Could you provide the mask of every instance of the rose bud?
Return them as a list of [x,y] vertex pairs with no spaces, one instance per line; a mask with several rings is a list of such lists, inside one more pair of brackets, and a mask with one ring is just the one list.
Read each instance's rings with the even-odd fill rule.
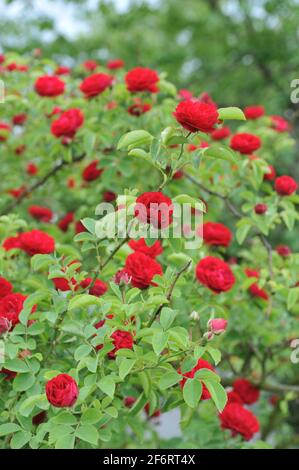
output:
[[259,203],[255,205],[254,210],[256,214],[261,215],[265,213],[267,211],[268,207],[267,205],[262,203]]
[[192,312],[190,315],[190,319],[196,321],[197,321],[201,318],[200,317],[198,313],[199,312],[193,311]]
[[8,319],[4,317],[0,317],[0,335],[5,333],[11,329],[12,324]]
[[54,406],[60,408],[73,406],[77,400],[79,393],[78,386],[76,382],[72,377],[67,374],[60,374],[48,381],[46,385],[46,395],[49,402]]
[[221,334],[226,330],[227,326],[227,320],[226,320],[223,318],[213,318],[208,321],[207,325],[210,332],[217,335]]
[[115,284],[120,285],[127,285],[130,283],[131,279],[131,278],[128,273],[124,270],[120,270],[114,275],[113,279],[112,279]]

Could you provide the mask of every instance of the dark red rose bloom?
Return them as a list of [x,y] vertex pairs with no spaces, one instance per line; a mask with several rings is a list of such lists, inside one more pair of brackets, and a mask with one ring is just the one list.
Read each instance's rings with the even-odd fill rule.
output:
[[242,405],[243,403],[242,399],[241,398],[238,394],[238,393],[233,390],[227,393],[227,405],[233,403],[238,403]]
[[106,202],[113,202],[117,197],[117,196],[114,192],[110,191],[105,191],[103,195],[103,200]]
[[189,100],[193,98],[193,93],[190,91],[186,89],[180,89],[178,92],[178,97],[183,100]]
[[[23,304],[27,297],[19,293],[11,293],[0,299],[0,318],[4,318],[10,322],[11,328],[14,328],[19,322],[19,315],[23,308]],[[32,308],[32,312],[36,310],[36,306]]]
[[72,290],[72,287],[77,285],[76,279],[72,278],[69,280],[65,278],[53,278],[51,279],[54,284],[56,289],[62,291],[67,291]]
[[259,203],[255,205],[254,210],[256,214],[261,215],[265,213],[267,211],[268,207],[266,204],[262,203]]
[[61,107],[57,106],[54,106],[51,112],[45,115],[49,118],[53,117],[54,116],[62,114],[63,111]]
[[23,154],[26,149],[26,145],[24,144],[22,144],[18,146],[15,149],[15,153],[16,155],[20,155]]
[[152,224],[156,228],[165,228],[169,226],[172,222],[173,207],[172,200],[161,192],[145,192],[136,199],[135,214],[139,221],[146,223]]
[[263,179],[267,181],[269,181],[274,180],[276,176],[276,172],[273,166],[271,165],[269,165],[267,171],[267,173],[265,173]]
[[259,118],[263,116],[265,114],[265,110],[263,106],[259,105],[254,105],[252,106],[248,106],[244,108],[244,112],[246,119],[250,120],[254,120]]
[[27,118],[27,114],[25,113],[21,113],[14,116],[13,115],[12,121],[14,125],[18,125],[20,126],[24,124],[26,122]]
[[126,74],[125,79],[126,84],[127,88],[130,92],[135,92],[148,91],[152,93],[157,93],[159,90],[157,84],[159,81],[159,77],[156,71],[143,67],[136,67],[131,70]]
[[84,121],[84,116],[81,110],[75,108],[64,112],[60,114],[58,118],[52,122],[51,129],[51,133],[56,137],[66,137],[73,138],[79,128],[83,125]]
[[61,65],[57,67],[55,71],[55,75],[59,75],[70,74],[71,70],[71,68],[66,66]]
[[151,418],[157,418],[161,416],[161,410],[159,409],[156,410],[150,414],[150,404],[148,403],[146,403],[145,407],[144,405],[144,410],[148,417]]
[[173,114],[177,121],[186,129],[191,132],[196,132],[200,131],[205,133],[209,133],[213,131],[214,127],[218,120],[218,116],[217,108],[213,104],[203,103],[199,101],[191,100],[182,101],[178,104],[174,113]]
[[206,92],[202,92],[198,98],[200,102],[213,105],[216,107],[217,107],[216,103],[214,101],[210,95],[210,94]]
[[232,137],[230,142],[230,146],[233,150],[238,151],[242,154],[250,155],[251,154],[255,151],[259,149],[261,145],[261,141],[260,138],[252,134],[246,133],[239,133],[237,134],[236,134]]
[[137,117],[151,110],[152,107],[150,103],[145,103],[139,98],[135,98],[134,100],[134,104],[128,107],[128,113],[134,116],[138,116]]
[[[199,359],[196,366],[190,371],[182,374],[181,370],[179,368],[178,372],[180,375],[181,373],[184,378],[180,381],[180,385],[182,389],[183,388],[188,378],[194,378],[195,373],[199,370],[202,369],[207,369],[213,371],[214,371],[214,369],[212,365],[207,361],[203,359]],[[201,400],[206,400],[211,398],[211,396],[208,390],[202,381],[202,389]]]
[[60,229],[61,231],[65,232],[68,230],[69,226],[74,220],[74,214],[73,212],[69,212],[61,219],[60,220],[57,225]]
[[135,402],[136,402],[136,398],[131,396],[128,396],[123,399],[124,406],[128,408],[132,408]]
[[257,419],[252,412],[245,408],[241,404],[235,403],[231,403],[226,406],[221,414],[219,415],[222,429],[230,429],[233,437],[239,434],[246,440],[250,440],[259,430],[259,423]]
[[117,351],[124,348],[129,349],[133,349],[133,345],[134,343],[132,334],[130,332],[122,330],[117,330],[110,336],[113,340],[114,349],[108,353],[108,356],[113,359],[114,359]]
[[292,177],[288,176],[281,176],[275,179],[275,189],[278,194],[282,196],[288,196],[292,194],[297,190],[298,186],[296,182]]
[[103,170],[103,169],[96,167],[98,166],[100,162],[97,160],[93,160],[92,162],[85,167],[82,173],[82,177],[84,181],[89,182],[96,180],[102,174]]
[[22,186],[8,190],[8,193],[12,196],[17,199],[25,192],[26,188],[23,184]]
[[126,259],[124,271],[131,277],[131,282],[132,286],[140,289],[144,289],[152,285],[156,285],[152,280],[155,275],[162,275],[163,273],[161,265],[157,261],[146,255],[138,251],[137,251],[129,255]]
[[55,97],[60,95],[64,93],[65,88],[65,84],[62,80],[55,76],[51,76],[45,75],[46,76],[39,77],[36,81],[34,87],[35,90],[40,96],[45,97]]
[[290,248],[286,245],[278,245],[275,249],[278,254],[282,257],[288,257],[292,252]]
[[7,139],[8,135],[11,131],[11,127],[7,124],[3,122],[0,122],[0,142],[5,142]]
[[196,277],[198,281],[210,289],[214,292],[218,294],[222,292],[230,290],[233,286],[235,282],[235,278],[228,264],[226,264],[223,260],[210,256],[208,256],[199,261],[196,267]]
[[33,205],[28,208],[28,213],[34,218],[43,222],[50,222],[53,216],[53,213],[51,209],[41,206],[35,205]]
[[10,381],[14,379],[17,375],[17,373],[9,370],[5,368],[1,368],[3,369],[0,369],[0,373],[6,375],[5,380],[6,381]]
[[244,404],[250,405],[258,401],[260,394],[259,390],[250,382],[248,380],[244,379],[240,378],[242,379],[236,379],[233,384],[233,388],[234,390],[239,396]]
[[11,283],[3,277],[0,276],[0,298],[2,298],[6,296],[7,295],[12,293],[13,287]]
[[142,238],[138,240],[130,240],[128,244],[132,250],[139,252],[141,252],[150,257],[155,259],[155,258],[163,252],[163,249],[159,240],[157,240],[150,246],[147,245],[145,240],[146,239]]
[[290,130],[290,126],[288,122],[282,117],[278,115],[274,115],[272,116],[271,117],[272,123],[272,127],[276,132],[280,132],[280,133],[289,131]]
[[82,221],[77,221],[75,224],[75,232],[76,234],[80,233],[85,232],[87,231],[86,227],[80,222]]
[[32,424],[35,426],[37,426],[41,424],[46,421],[47,417],[47,413],[48,412],[44,411],[39,412],[39,413],[32,417]]
[[86,60],[83,64],[83,65],[86,70],[92,71],[96,69],[98,65],[96,61],[92,60]]
[[90,76],[84,79],[80,86],[80,90],[84,93],[85,97],[89,98],[94,97],[102,93],[108,88],[112,86],[114,79],[114,77],[110,75],[102,73],[98,73]]
[[[100,279],[96,279],[95,283],[94,284],[89,290],[89,294],[98,297],[104,295],[108,288],[105,282],[101,281]],[[89,277],[89,278],[84,279],[80,284],[80,286],[84,289],[85,289],[92,283],[93,279]]]
[[49,402],[54,406],[60,408],[66,407],[70,407],[74,405],[79,395],[79,391],[78,386],[76,382],[72,377],[67,374],[60,374],[55,377],[46,383],[46,395]]
[[30,230],[32,231],[25,232],[20,235],[20,248],[24,251],[31,256],[38,254],[49,254],[54,252],[55,248],[55,240],[51,236],[46,233],[36,229]]
[[229,128],[229,127],[222,126],[224,127],[216,129],[212,132],[211,133],[211,138],[216,141],[222,140],[230,136],[231,132]]
[[124,67],[125,64],[123,60],[121,59],[113,59],[107,62],[107,68],[111,70],[118,69]]
[[3,242],[2,246],[6,251],[10,251],[11,249],[20,248],[21,248],[20,234],[16,236],[14,236],[6,238]]
[[26,170],[27,174],[32,175],[32,176],[38,173],[38,169],[37,165],[31,162],[30,161],[27,165]]
[[0,64],[3,64],[5,61],[5,55],[4,54],[0,54]]
[[232,239],[232,233],[224,224],[220,223],[211,222],[207,222],[203,224],[203,237],[205,244],[209,245],[220,246],[228,247]]
[[[250,293],[253,297],[258,297],[268,301],[269,297],[267,293],[264,289],[260,288],[257,283],[252,283],[248,289]],[[247,277],[254,277],[258,280],[260,276],[258,271],[250,269],[245,269],[245,274],[246,272]]]

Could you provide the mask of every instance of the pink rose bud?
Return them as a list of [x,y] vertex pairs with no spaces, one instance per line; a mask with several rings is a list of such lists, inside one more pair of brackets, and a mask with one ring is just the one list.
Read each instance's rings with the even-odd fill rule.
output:
[[131,279],[131,278],[127,272],[123,270],[119,270],[114,276],[113,278],[113,282],[118,285],[127,285],[130,283]]
[[0,335],[5,333],[10,330],[11,326],[12,326],[10,321],[6,318],[4,317],[0,317]]
[[208,322],[208,327],[210,332],[217,335],[217,334],[221,334],[226,330],[227,324],[227,320],[226,320],[222,318],[213,318],[215,319],[210,319]]

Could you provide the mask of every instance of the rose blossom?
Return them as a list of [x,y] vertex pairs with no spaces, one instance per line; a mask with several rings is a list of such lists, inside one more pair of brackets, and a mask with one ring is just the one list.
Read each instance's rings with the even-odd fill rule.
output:
[[172,218],[173,210],[172,200],[161,192],[145,192],[136,199],[135,214],[139,221],[146,223],[152,224],[156,228],[165,228],[169,226],[172,222]]
[[245,408],[241,404],[235,403],[228,403],[220,415],[219,416],[220,420],[222,429],[230,429],[233,437],[239,434],[246,440],[250,440],[259,430],[259,423],[257,419],[253,414],[253,413]]
[[207,222],[203,224],[203,238],[206,245],[223,246],[228,247],[232,239],[232,233],[224,224],[220,223],[211,222]]
[[250,405],[258,401],[260,394],[259,390],[252,383],[245,379],[239,378],[241,379],[236,379],[233,384],[233,389],[240,397],[244,404]]
[[143,67],[136,67],[131,70],[126,74],[125,79],[126,84],[127,88],[130,92],[135,92],[148,91],[154,93],[158,92],[157,84],[159,80],[159,77],[156,71]]
[[102,93],[108,88],[111,87],[114,79],[114,77],[110,75],[102,73],[97,73],[85,78],[80,86],[80,91],[83,92],[86,98],[91,98],[97,96]]
[[249,155],[260,148],[261,144],[261,142],[260,138],[252,134],[246,133],[239,133],[237,134],[236,134],[232,137],[230,142],[230,146],[233,150],[238,151],[242,154]]
[[277,178],[276,177],[275,184],[275,189],[278,194],[282,196],[288,196],[296,192],[298,186],[296,182],[292,177],[284,175]]
[[163,252],[163,249],[159,240],[157,240],[150,246],[148,246],[144,238],[142,238],[138,240],[130,240],[128,244],[132,250],[139,252],[141,252],[148,256],[152,258],[155,258]]
[[219,115],[218,114],[217,109],[214,105],[192,100],[182,101],[178,104],[174,113],[173,114],[177,121],[186,129],[190,132],[194,133],[200,131],[206,133],[208,133],[214,130],[214,127],[218,120]]
[[30,230],[32,231],[22,233],[20,236],[20,248],[24,251],[31,256],[38,254],[49,254],[54,252],[55,248],[55,240],[51,236],[46,233],[36,229]]
[[41,96],[44,97],[55,97],[60,95],[64,93],[65,85],[65,84],[62,80],[55,76],[50,76],[46,75],[38,78],[35,83],[34,86],[35,91]]
[[67,374],[60,374],[48,381],[46,385],[46,395],[49,402],[54,406],[60,408],[73,406],[77,400],[79,393],[78,386],[76,382],[72,377]]
[[131,283],[133,287],[137,287],[141,289],[145,289],[151,285],[156,285],[152,280],[155,275],[162,275],[163,273],[161,265],[156,261],[152,258],[138,251],[137,251],[129,255],[126,259],[124,271],[131,277]]
[[208,256],[199,261],[196,267],[196,277],[200,283],[206,286],[210,289],[215,293],[219,294],[220,292],[224,292],[230,290],[233,286],[235,282],[235,278],[228,264],[226,264],[223,260],[210,256]]

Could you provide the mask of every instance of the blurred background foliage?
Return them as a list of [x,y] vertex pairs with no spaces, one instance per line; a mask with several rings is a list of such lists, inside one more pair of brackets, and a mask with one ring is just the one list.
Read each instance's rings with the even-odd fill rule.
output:
[[299,66],[298,37],[299,0],[114,0],[0,0],[0,47],[3,51],[13,49],[25,54],[41,46],[44,56],[49,56],[66,65],[89,58],[105,61],[109,58],[120,57],[124,59],[128,68],[137,64],[149,66],[167,72],[169,79],[181,87],[189,88],[194,92],[208,91],[219,104],[244,106],[248,104],[264,103],[268,113],[283,113],[292,120],[297,121],[297,106],[290,102],[291,83]]

